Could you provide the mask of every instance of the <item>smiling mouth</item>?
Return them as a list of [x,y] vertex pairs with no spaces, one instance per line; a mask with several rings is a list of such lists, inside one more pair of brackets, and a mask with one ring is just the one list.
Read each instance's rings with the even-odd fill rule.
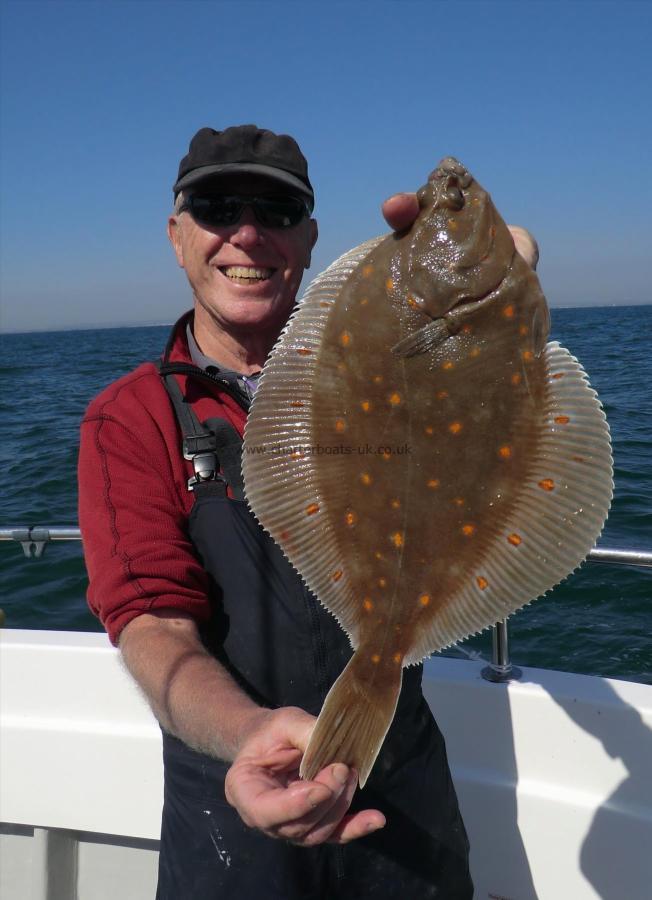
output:
[[251,284],[267,280],[272,276],[275,270],[271,268],[247,266],[220,266],[219,269],[228,279],[236,283],[245,284]]

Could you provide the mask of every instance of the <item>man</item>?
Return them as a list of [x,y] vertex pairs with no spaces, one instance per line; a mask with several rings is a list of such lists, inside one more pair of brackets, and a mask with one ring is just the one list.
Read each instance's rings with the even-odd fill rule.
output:
[[[323,698],[351,654],[347,639],[252,518],[243,501],[238,462],[239,445],[256,378],[292,308],[318,234],[306,161],[294,139],[246,125],[222,130],[200,129],[180,165],[168,235],[193,292],[194,308],[175,325],[160,368],[148,362],[107,388],[90,406],[83,423],[80,456],[80,517],[90,581],[89,604],[120,648],[126,665],[146,695],[163,729],[165,792],[157,900],[204,900],[257,897],[273,900],[356,898],[471,898],[467,842],[447,764],[443,741],[420,693],[421,667],[407,670],[396,717],[367,786],[355,796],[356,773],[336,762],[311,781],[298,781],[299,763]],[[388,223],[397,230],[408,226],[419,211],[415,195],[396,195],[383,206]],[[532,257],[536,251],[524,232],[514,237]]]

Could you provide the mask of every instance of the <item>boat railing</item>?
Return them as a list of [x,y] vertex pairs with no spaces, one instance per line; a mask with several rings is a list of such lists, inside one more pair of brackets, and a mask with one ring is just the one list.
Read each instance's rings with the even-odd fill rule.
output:
[[[17,527],[0,527],[0,541],[13,541],[21,544],[25,556],[29,558],[41,558],[48,543],[56,541],[81,540],[81,532],[77,526],[17,526]],[[492,630],[492,660],[482,671],[483,678],[494,683],[500,683],[519,679],[521,671],[511,663],[509,652],[509,641],[508,620],[506,619],[495,624]],[[637,550],[595,547],[588,554],[587,561],[595,563],[603,563],[637,567],[652,568],[652,552]]]

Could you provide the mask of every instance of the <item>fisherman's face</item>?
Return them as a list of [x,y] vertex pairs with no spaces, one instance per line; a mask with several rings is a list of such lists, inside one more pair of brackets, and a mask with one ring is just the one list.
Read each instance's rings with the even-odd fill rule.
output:
[[[231,226],[209,227],[197,223],[188,211],[169,218],[168,233],[179,263],[185,270],[194,294],[195,301],[218,327],[230,333],[278,332],[287,320],[294,304],[304,270],[309,266],[311,253],[317,237],[317,222],[305,216],[297,225],[287,228],[275,228],[264,226],[257,220],[251,207],[245,207],[239,220]],[[279,184],[268,179],[254,179],[249,176],[211,185],[208,192],[252,196],[284,193]]]

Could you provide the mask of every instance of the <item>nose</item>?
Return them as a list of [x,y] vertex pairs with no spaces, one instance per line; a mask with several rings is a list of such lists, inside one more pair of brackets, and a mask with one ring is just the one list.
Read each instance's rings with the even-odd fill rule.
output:
[[248,250],[263,243],[262,232],[251,208],[245,207],[237,224],[229,240],[230,243],[245,250]]

